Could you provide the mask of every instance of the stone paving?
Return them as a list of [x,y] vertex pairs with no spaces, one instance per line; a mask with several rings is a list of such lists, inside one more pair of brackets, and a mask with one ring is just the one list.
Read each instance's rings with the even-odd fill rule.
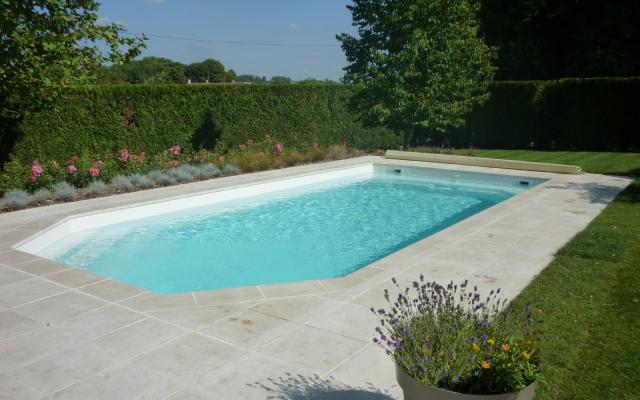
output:
[[[485,289],[500,286],[509,298],[518,294],[553,258],[555,252],[596,217],[614,196],[630,183],[630,179],[592,174],[563,175],[361,157],[354,159],[294,167],[20,211],[0,215],[0,399],[307,399],[397,399],[402,397],[395,381],[393,364],[382,351],[371,343],[376,320],[368,308],[383,305],[382,291],[395,276],[404,286],[423,273],[428,280],[446,281],[467,279]],[[397,165],[418,166],[546,178],[550,180],[376,262],[344,278],[170,295],[157,294],[13,249],[18,243],[70,216],[196,194],[241,185],[372,162]]]

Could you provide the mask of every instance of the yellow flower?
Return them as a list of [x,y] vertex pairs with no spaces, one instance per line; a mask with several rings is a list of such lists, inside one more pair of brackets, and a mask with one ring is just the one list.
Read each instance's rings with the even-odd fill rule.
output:
[[475,351],[479,351],[480,350],[480,346],[476,343],[473,343],[472,345],[472,349]]
[[528,360],[529,360],[532,354],[528,352],[526,350],[522,352],[522,355]]
[[490,339],[489,340],[488,338],[487,343],[492,346],[495,344],[495,340],[492,338]]
[[502,346],[502,348],[504,352],[508,352],[510,349],[510,345],[508,343],[504,343]]
[[485,369],[489,369],[491,367],[489,363],[490,362],[484,361],[482,363],[482,368]]

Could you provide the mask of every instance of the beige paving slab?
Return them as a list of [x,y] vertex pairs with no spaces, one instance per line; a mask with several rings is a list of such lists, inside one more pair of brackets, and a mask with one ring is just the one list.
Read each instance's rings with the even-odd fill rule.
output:
[[37,329],[31,330],[24,334],[15,337],[9,340],[0,341],[0,370],[12,373],[19,368],[57,352],[74,347],[82,342],[82,339],[73,336],[64,332],[57,331],[50,327],[43,326]]
[[300,324],[285,320],[281,318],[247,309],[220,319],[200,330],[201,334],[221,339],[225,341],[247,349],[253,349],[258,348],[299,327]]
[[70,266],[56,262],[51,260],[40,258],[35,258],[19,263],[12,264],[13,267],[25,272],[35,275],[44,276],[52,274],[66,270],[71,268]]
[[30,261],[38,260],[40,258],[24,252],[18,251],[11,249],[4,249],[6,250],[0,253],[0,264],[10,265],[13,266],[17,264],[25,262]]
[[107,358],[94,348],[87,345],[81,345],[74,348],[59,352],[23,367],[14,372],[14,377],[26,383],[31,387],[43,393],[50,393],[64,388],[80,381],[104,370],[115,364],[114,360]]
[[159,320],[149,318],[104,335],[92,341],[91,344],[103,350],[104,353],[112,357],[118,357],[122,359],[126,359],[131,358],[145,352],[179,337],[188,334],[187,330]]
[[10,284],[26,280],[31,278],[32,276],[28,274],[19,271],[12,268],[0,266],[0,287],[3,286],[10,285]]
[[92,295],[111,302],[118,302],[145,292],[145,289],[133,286],[113,280],[107,279],[108,280],[103,280],[96,283],[81,287],[79,291]]
[[12,310],[4,310],[0,312],[0,340],[8,339],[38,328],[42,326],[39,322],[17,313]]
[[178,338],[138,356],[135,360],[150,369],[184,382],[191,382],[209,374],[216,369],[244,356],[245,352],[238,348],[198,334],[191,334]]
[[274,298],[294,296],[326,292],[328,290],[317,281],[305,281],[303,282],[296,282],[281,284],[260,285],[260,289],[266,298]]
[[139,295],[120,302],[124,306],[140,311],[155,311],[179,308],[193,307],[197,305],[192,294],[190,293],[185,293],[166,295],[149,292],[146,292]]
[[213,306],[179,309],[151,312],[150,315],[158,319],[163,320],[188,330],[194,331],[204,327],[212,322],[230,315],[237,312],[240,308],[236,306],[228,305],[222,305],[218,306]]
[[328,300],[315,296],[300,296],[280,299],[272,299],[266,300],[256,305],[252,310],[277,317],[290,321],[301,323],[305,322],[320,312],[329,308],[339,305],[339,303]]
[[265,297],[260,289],[256,286],[250,286],[244,287],[212,291],[193,292],[193,295],[198,305],[214,305],[235,303],[242,302],[253,302],[263,300]]
[[5,374],[0,374],[0,399],[7,400],[34,400],[41,399],[42,395],[18,381]]
[[17,306],[67,291],[70,289],[40,278],[32,278],[4,287],[0,292],[0,304],[9,308]]
[[349,360],[331,372],[330,376],[355,387],[372,387],[394,399],[403,399],[403,394],[395,378],[395,364],[385,352],[384,349],[372,344]]
[[108,305],[108,306],[87,312],[54,324],[53,328],[57,331],[64,332],[85,341],[91,340],[142,320],[146,318],[144,315],[115,305]]
[[76,288],[94,283],[105,280],[105,277],[95,274],[86,271],[78,268],[73,268],[60,272],[51,274],[46,276],[47,279],[71,288]]
[[370,311],[370,307],[366,307],[355,303],[349,303],[347,302],[326,311],[307,321],[306,325],[341,335],[365,341],[369,340],[374,337],[374,329],[379,319]]
[[16,311],[23,315],[43,323],[56,323],[79,314],[107,305],[107,303],[93,297],[75,292],[66,292],[14,308]]
[[301,366],[307,370],[322,374],[330,371],[362,349],[367,344],[363,341],[307,326],[303,326],[259,349],[258,353],[274,358],[283,362]]
[[85,400],[89,399],[96,400],[137,399],[164,399],[168,394],[180,390],[184,384],[133,363],[125,363],[112,368],[108,369],[54,393],[50,397],[51,399],[68,400]]

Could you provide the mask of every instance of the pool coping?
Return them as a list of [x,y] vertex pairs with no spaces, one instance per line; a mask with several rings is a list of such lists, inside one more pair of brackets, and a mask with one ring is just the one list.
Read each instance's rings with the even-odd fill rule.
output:
[[[0,356],[12,349],[11,342],[30,334],[25,324],[37,332],[43,323],[55,320],[51,315],[62,312],[58,303],[65,292],[78,298],[77,303],[90,303],[96,306],[68,317],[65,313],[63,321],[77,319],[106,308],[114,308],[172,325],[189,332],[188,337],[200,344],[202,338],[233,347],[248,358],[259,358],[266,363],[295,365],[296,369],[324,377],[331,375],[350,385],[365,385],[352,370],[366,360],[374,359],[386,368],[390,368],[365,334],[363,316],[370,306],[384,305],[381,293],[393,276],[403,285],[408,285],[422,273],[429,280],[446,281],[468,279],[484,290],[499,286],[507,297],[514,297],[553,259],[555,252],[593,220],[612,199],[632,181],[628,178],[590,174],[572,175],[402,160],[366,156],[356,158],[220,178],[192,183],[0,214],[0,279],[0,313],[21,322],[0,327]],[[99,275],[15,250],[16,246],[45,229],[73,217],[201,194],[233,187],[351,167],[370,163],[523,176],[548,179],[542,183],[383,258],[345,277],[338,278],[176,294],[160,294],[113,281]],[[249,311],[278,320],[277,325],[292,324],[296,327],[258,348],[235,342],[233,338],[214,333],[216,326],[196,327],[183,322],[191,313],[218,312],[221,307],[231,307],[239,313]],[[293,351],[275,352],[271,343],[305,341],[295,333],[303,331],[313,333],[320,331],[344,343],[344,354],[331,354],[333,361],[325,363],[312,342],[298,343],[293,347],[310,346],[305,358],[296,360]],[[63,289],[63,293],[34,298],[22,304],[2,303],[3,295],[22,282],[55,285]],[[37,377],[20,378],[20,371],[38,366],[42,362],[37,359],[29,364],[4,366],[0,361],[0,371],[19,384],[44,395],[69,388],[43,389],[37,386]],[[177,372],[170,377],[184,383],[175,393],[207,386],[204,382],[188,383]],[[391,381],[385,377],[371,378],[379,386],[397,395],[399,390]],[[241,359],[215,370],[215,376],[228,368],[240,368]],[[330,318],[325,315],[332,310],[338,315]],[[158,366],[150,362],[149,367],[153,370]],[[81,384],[84,378],[68,386]]]

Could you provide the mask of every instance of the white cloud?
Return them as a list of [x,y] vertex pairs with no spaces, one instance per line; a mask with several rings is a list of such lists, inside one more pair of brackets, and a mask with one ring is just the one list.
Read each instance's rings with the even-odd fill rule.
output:
[[290,23],[288,26],[289,29],[294,30],[300,30],[304,27],[302,25],[295,23]]

